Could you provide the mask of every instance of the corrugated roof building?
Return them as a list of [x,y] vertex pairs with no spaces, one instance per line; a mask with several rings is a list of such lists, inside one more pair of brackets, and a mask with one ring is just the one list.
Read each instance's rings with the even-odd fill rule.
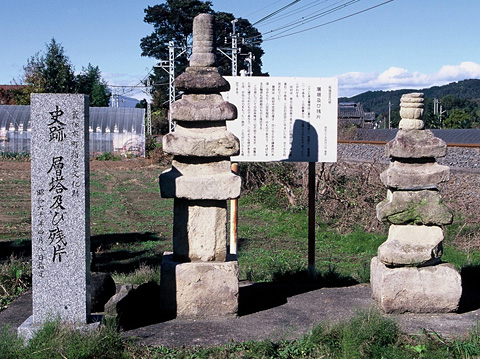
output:
[[[119,155],[125,155],[145,156],[145,110],[137,108],[109,107],[91,107],[89,115],[89,127],[90,155],[96,155],[108,152]],[[0,152],[7,153],[30,153],[30,135],[31,131],[30,122],[30,106],[18,106],[0,105]]]

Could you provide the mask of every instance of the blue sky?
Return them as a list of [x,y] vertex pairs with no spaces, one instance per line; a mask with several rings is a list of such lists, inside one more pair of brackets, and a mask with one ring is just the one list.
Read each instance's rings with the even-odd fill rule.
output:
[[[339,96],[349,96],[370,90],[385,90],[403,88],[422,88],[470,78],[480,78],[480,28],[479,23],[480,1],[464,0],[395,0],[368,11],[362,12],[387,0],[300,0],[270,20],[259,23],[257,27],[264,35],[263,70],[269,72],[271,76],[308,77],[339,77]],[[141,81],[156,62],[153,58],[140,57],[140,39],[154,31],[151,26],[143,22],[144,8],[164,2],[143,0],[81,0],[77,1],[55,0],[1,0],[0,5],[0,50],[0,84],[8,84],[22,75],[22,68],[33,54],[43,50],[53,37],[61,43],[77,72],[90,63],[99,67],[108,83],[115,85],[134,85]],[[214,10],[229,12],[248,19],[253,23],[295,0],[212,0]],[[297,31],[310,27],[317,28],[290,36],[268,40],[272,37],[289,34],[273,30],[341,5],[349,5],[292,30]],[[132,93],[136,97],[142,97],[143,93]]]

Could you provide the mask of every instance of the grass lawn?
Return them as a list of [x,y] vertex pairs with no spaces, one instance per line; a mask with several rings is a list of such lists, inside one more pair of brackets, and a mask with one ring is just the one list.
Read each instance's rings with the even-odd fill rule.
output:
[[[474,330],[469,338],[462,340],[447,340],[434,335],[427,335],[413,338],[402,334],[395,325],[377,313],[361,313],[349,322],[333,326],[320,325],[308,335],[295,341],[242,343],[215,348],[176,349],[161,347],[143,347],[122,338],[110,324],[90,338],[73,333],[55,323],[46,327],[28,347],[22,347],[6,328],[0,330],[0,358],[7,358],[188,358],[327,358],[462,358],[480,355],[479,330]],[[92,161],[90,174],[91,208],[91,247],[93,254],[92,270],[112,273],[118,283],[140,283],[153,279],[158,282],[162,253],[172,249],[172,221],[173,200],[159,198],[158,176],[168,165],[153,164],[146,161]],[[238,253],[241,280],[260,282],[285,282],[307,280],[307,210],[301,206],[276,206],[279,187],[270,193],[261,189],[245,192],[239,202]],[[30,175],[28,162],[3,160],[0,169],[0,264],[0,310],[29,287],[31,278],[28,259],[30,243]],[[318,283],[325,286],[345,285],[369,282],[369,262],[376,254],[378,246],[387,238],[384,231],[368,232],[359,226],[352,226],[349,231],[338,231],[317,215],[315,252]],[[462,226],[462,222],[458,221],[446,230],[445,249],[443,259],[456,265],[459,270],[480,267],[480,251],[474,247],[458,244],[462,233],[473,233],[479,229]],[[340,191],[339,199],[344,200],[345,191]],[[357,201],[349,201],[351,206],[359,206]],[[289,203],[283,197],[277,203]],[[358,327],[365,328],[359,336]]]

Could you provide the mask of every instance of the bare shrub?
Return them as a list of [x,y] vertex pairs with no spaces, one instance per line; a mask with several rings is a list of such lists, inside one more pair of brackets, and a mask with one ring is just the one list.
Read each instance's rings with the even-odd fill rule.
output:
[[376,219],[376,205],[385,198],[386,190],[378,177],[384,167],[374,163],[336,162],[338,163],[323,163],[318,165],[317,172],[317,214],[322,222],[337,229],[341,233],[349,232],[356,227],[368,232],[383,232],[387,227]]
[[[380,182],[379,175],[382,168],[375,163],[356,163],[338,162],[336,163],[317,163],[316,168],[316,203],[317,215],[321,221],[341,232],[347,232],[359,227],[366,231],[385,231],[385,226],[376,219],[375,205],[385,198],[386,190]],[[308,203],[308,163],[245,163],[240,165],[240,174],[244,180],[244,191],[248,192],[257,201],[265,204],[288,209],[306,208]]]

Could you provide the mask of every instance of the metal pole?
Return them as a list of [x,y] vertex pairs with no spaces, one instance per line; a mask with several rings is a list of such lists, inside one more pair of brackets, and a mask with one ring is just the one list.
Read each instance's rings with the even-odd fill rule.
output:
[[316,279],[315,258],[315,196],[316,164],[315,162],[309,162],[308,173],[308,239],[308,272],[309,278],[313,280]]
[[152,135],[152,129],[151,112],[151,108],[150,93],[151,93],[150,89],[151,85],[150,78],[148,78],[147,81],[147,86],[146,90],[148,98],[147,101],[147,129],[148,135]]
[[[238,199],[232,199],[230,203],[231,203],[230,210],[230,254],[237,254],[238,227]],[[231,168],[233,173],[238,174],[238,163],[232,163]]]
[[[230,202],[230,254],[237,254],[238,222],[238,199],[232,199]],[[233,27],[232,40],[232,76],[237,76],[237,39],[235,27],[235,23],[239,20],[235,19],[231,22]],[[238,163],[232,163],[231,166],[232,171],[236,174],[238,173]]]
[[175,75],[175,55],[174,53],[175,49],[174,42],[170,41],[168,46],[169,52],[169,111],[168,115],[169,125],[169,131],[172,132],[175,128],[172,117],[171,105],[175,100],[175,89],[174,85]]
[[388,128],[391,129],[391,101],[389,101],[389,111],[388,124]]
[[239,20],[235,19],[231,21],[231,22],[233,26],[232,41],[232,76],[237,76],[237,53],[238,49],[237,44],[237,36],[236,34],[235,23]]

